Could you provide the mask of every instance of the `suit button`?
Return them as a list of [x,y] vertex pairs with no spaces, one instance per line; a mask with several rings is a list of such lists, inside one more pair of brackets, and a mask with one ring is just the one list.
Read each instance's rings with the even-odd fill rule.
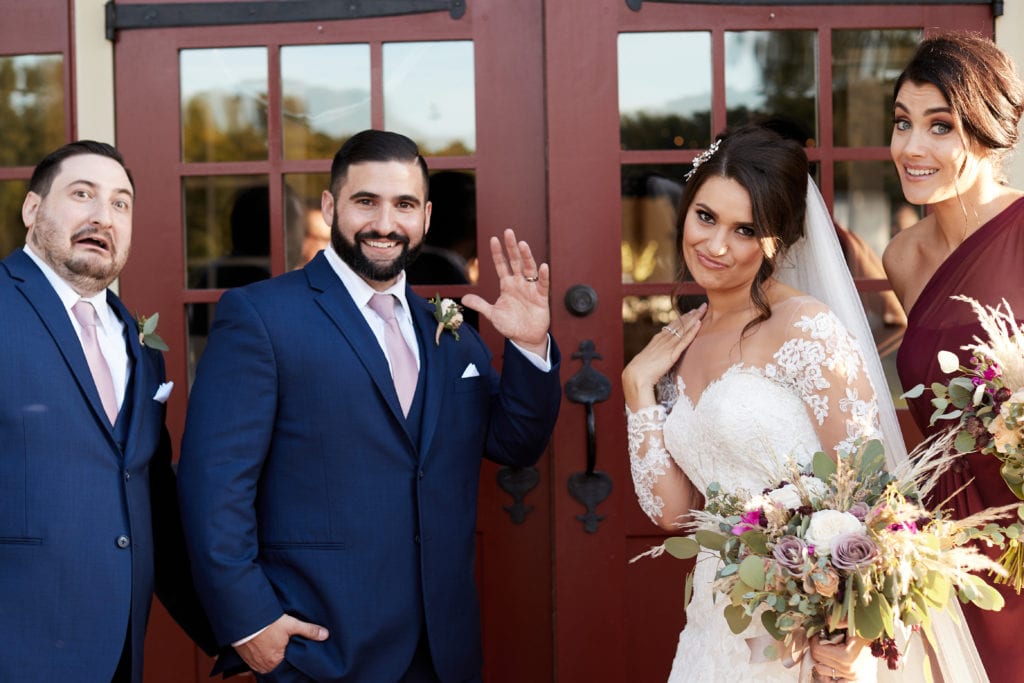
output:
[[418,534],[417,533],[414,537],[414,542],[418,544],[420,543],[420,535]]
[[418,473],[418,478],[422,480],[425,476],[425,475],[424,471],[420,470]]
[[124,479],[125,481],[129,481],[131,479],[131,475],[130,473],[126,471],[124,474]]
[[122,535],[116,538],[116,544],[118,547],[123,549],[129,547],[130,543],[129,537],[125,535]]

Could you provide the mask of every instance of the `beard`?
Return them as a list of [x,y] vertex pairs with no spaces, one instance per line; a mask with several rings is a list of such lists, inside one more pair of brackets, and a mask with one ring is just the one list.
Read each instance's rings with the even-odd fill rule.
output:
[[103,291],[118,277],[127,260],[130,247],[121,252],[110,236],[106,238],[109,250],[105,255],[94,253],[76,253],[72,244],[100,231],[94,227],[83,227],[67,237],[56,225],[53,219],[40,207],[31,233],[30,242],[33,249],[57,274],[81,294],[93,294]]
[[[365,279],[377,282],[385,282],[395,279],[410,264],[414,261],[421,251],[423,242],[411,245],[407,236],[394,232],[385,235],[376,231],[369,230],[358,233],[351,242],[342,234],[338,222],[337,213],[332,221],[331,244],[338,255],[352,270]],[[362,242],[366,239],[385,239],[403,244],[402,252],[390,262],[376,262],[368,258],[362,251]]]

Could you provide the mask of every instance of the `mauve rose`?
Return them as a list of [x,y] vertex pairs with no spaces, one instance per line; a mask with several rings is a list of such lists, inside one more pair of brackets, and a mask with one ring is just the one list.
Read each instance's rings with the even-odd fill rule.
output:
[[859,520],[863,522],[871,508],[863,501],[859,501],[851,506],[848,512]]
[[850,513],[827,509],[813,512],[804,538],[807,543],[816,547],[816,551],[820,554],[827,553],[833,538],[844,533],[863,531],[863,523]]
[[787,535],[780,538],[772,550],[773,556],[780,566],[794,576],[802,576],[807,556],[807,547],[803,540],[794,536]]
[[831,561],[833,566],[842,570],[852,570],[871,563],[878,557],[879,553],[877,546],[871,539],[861,532],[842,533],[831,540]]

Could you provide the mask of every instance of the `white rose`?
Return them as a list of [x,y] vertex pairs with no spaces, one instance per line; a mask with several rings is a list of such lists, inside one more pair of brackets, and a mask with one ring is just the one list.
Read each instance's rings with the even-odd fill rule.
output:
[[956,372],[960,366],[959,358],[954,353],[943,350],[938,352],[937,358],[940,368],[944,373],[949,374]]
[[795,486],[791,484],[787,484],[782,487],[769,492],[768,497],[775,503],[786,509],[794,509],[798,508],[803,504],[799,494]]
[[863,531],[865,526],[851,513],[832,510],[822,510],[812,514],[805,536],[806,543],[815,546],[815,553],[820,556],[828,554],[832,539],[840,534]]

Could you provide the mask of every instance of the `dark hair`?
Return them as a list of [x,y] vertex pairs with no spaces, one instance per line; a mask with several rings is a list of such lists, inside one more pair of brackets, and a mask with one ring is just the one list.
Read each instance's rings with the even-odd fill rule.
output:
[[54,179],[59,173],[62,165],[65,160],[72,157],[82,155],[95,155],[107,157],[114,160],[123,168],[134,191],[134,183],[131,173],[125,165],[122,155],[116,148],[109,144],[92,140],[79,140],[65,145],[50,153],[35,167],[29,183],[28,190],[44,197],[49,193]]
[[966,134],[986,148],[1000,153],[1000,157],[1014,148],[1018,140],[1018,126],[1024,107],[1024,88],[1013,61],[990,40],[978,34],[965,32],[950,32],[922,41],[910,62],[895,82],[893,93],[895,101],[901,87],[908,81],[918,85],[931,84],[939,90],[959,119]]
[[718,149],[694,171],[684,185],[677,221],[677,251],[682,254],[683,229],[689,208],[697,192],[708,178],[724,177],[735,181],[745,188],[750,197],[754,232],[758,239],[770,238],[775,248],[764,252],[764,259],[751,285],[751,299],[760,314],[744,327],[744,332],[771,317],[771,310],[763,290],[764,282],[773,275],[782,254],[803,235],[808,177],[808,162],[803,146],[759,125],[744,125],[721,133],[718,137]]
[[332,194],[336,196],[338,191],[345,180],[349,166],[365,162],[386,162],[390,161],[411,162],[415,161],[420,166],[423,176],[425,201],[429,192],[429,175],[427,165],[414,141],[407,137],[398,133],[370,129],[359,132],[344,143],[333,158],[331,169],[330,189]]

